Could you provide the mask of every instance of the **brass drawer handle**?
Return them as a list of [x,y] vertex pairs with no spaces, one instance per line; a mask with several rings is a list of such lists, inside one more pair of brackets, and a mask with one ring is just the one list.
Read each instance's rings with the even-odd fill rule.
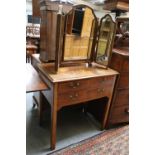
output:
[[74,95],[69,95],[69,98],[73,100],[77,98],[79,95],[77,93]]
[[73,82],[69,84],[69,88],[70,87],[74,88],[74,83]]
[[77,81],[76,86],[79,86],[81,84],[78,82]]
[[73,95],[71,95],[68,97],[72,99],[73,97]]
[[100,93],[104,92],[104,88],[102,89],[101,89],[96,90]]
[[74,88],[76,88],[81,85],[80,84],[79,82],[75,83],[71,82],[73,83],[70,83],[69,87]]

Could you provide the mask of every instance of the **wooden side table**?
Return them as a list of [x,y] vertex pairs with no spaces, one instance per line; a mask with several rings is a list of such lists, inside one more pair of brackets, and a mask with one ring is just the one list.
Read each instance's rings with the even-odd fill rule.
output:
[[42,80],[39,76],[39,75],[36,70],[35,70],[31,64],[26,64],[26,93],[34,92],[44,90],[48,90],[48,87],[47,86]]
[[[63,107],[71,105],[80,104],[84,104],[88,101],[98,99],[102,99],[105,97],[109,98],[108,99],[107,103],[105,105],[105,111],[103,115],[102,116],[102,129],[105,128],[105,123],[106,125],[107,118],[109,111],[110,106],[116,79],[118,72],[115,71],[111,69],[107,69],[100,68],[96,66],[89,67],[85,64],[84,64],[80,66],[64,67],[60,67],[58,73],[56,74],[52,74],[54,66],[51,62],[47,64],[39,64],[38,67],[39,74],[40,76],[48,86],[50,90],[47,95],[43,90],[41,93],[49,102],[51,106],[51,138],[50,136],[51,142],[51,149],[55,149],[56,141],[56,134],[57,116],[57,112]],[[40,101],[40,108],[41,108],[44,103]]]

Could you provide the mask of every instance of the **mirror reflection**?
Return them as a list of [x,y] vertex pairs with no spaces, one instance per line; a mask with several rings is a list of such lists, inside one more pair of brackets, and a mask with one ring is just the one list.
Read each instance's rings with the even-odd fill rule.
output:
[[64,39],[64,50],[63,59],[64,61],[75,60],[86,60],[90,58],[90,54],[92,49],[92,45],[94,34],[94,24],[95,18],[92,9],[91,9],[88,7],[80,6],[76,6],[78,7],[75,7],[70,11],[66,17],[66,27]]
[[107,66],[108,64],[109,59],[111,54],[113,41],[115,32],[115,24],[112,19],[110,15],[107,15],[101,19],[99,30],[99,34],[97,46],[96,61],[96,63]]

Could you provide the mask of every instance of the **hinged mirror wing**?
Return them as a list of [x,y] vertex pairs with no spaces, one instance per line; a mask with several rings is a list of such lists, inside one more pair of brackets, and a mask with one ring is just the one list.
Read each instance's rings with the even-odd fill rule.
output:
[[105,15],[105,16],[101,18],[98,32],[97,44],[95,56],[94,58],[96,63],[103,66],[105,68],[107,68],[109,63],[112,51],[113,44],[116,30],[116,24],[113,20],[111,16],[109,14]]
[[93,54],[95,47],[95,39],[97,31],[97,25],[98,27],[97,20],[97,19],[94,13],[93,9],[88,6],[84,5],[75,5],[77,6],[73,6],[72,10],[69,11],[65,16],[65,27],[63,39],[62,53],[61,64],[69,63],[86,62],[91,62],[93,59]]

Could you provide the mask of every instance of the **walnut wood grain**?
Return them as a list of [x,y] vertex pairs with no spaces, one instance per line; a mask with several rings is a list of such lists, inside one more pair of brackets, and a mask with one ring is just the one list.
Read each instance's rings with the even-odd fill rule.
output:
[[38,91],[45,90],[49,89],[48,88],[46,84],[45,84],[39,76],[38,74],[31,64],[26,64],[26,93]]

